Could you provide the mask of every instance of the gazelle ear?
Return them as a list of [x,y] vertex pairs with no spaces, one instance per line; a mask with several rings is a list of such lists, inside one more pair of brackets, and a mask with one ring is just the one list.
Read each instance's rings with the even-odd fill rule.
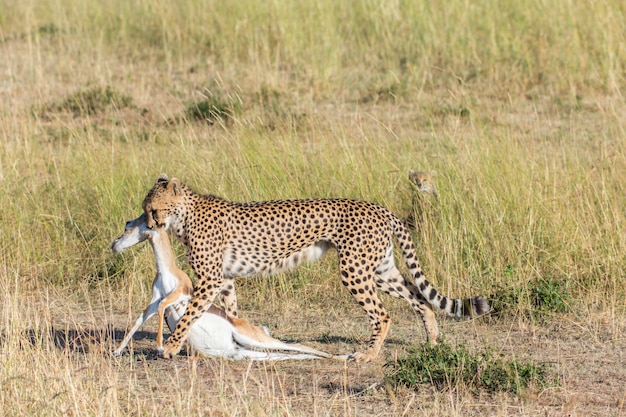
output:
[[182,184],[181,183],[177,178],[173,178],[169,181],[168,188],[168,189],[172,191],[174,195],[177,195],[181,193]]
[[165,184],[168,182],[168,178],[167,174],[161,173],[158,177],[155,182],[155,184]]

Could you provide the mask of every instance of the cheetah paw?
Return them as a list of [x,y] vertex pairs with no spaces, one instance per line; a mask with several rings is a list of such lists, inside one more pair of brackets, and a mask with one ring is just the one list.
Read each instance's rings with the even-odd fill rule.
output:
[[351,354],[349,354],[347,359],[348,361],[357,362],[368,362],[372,359],[369,356],[362,352],[355,352]]
[[170,344],[166,343],[164,347],[158,348],[157,351],[160,355],[161,357],[170,359],[174,357],[175,355],[179,353],[180,349],[180,346],[173,346]]
[[355,352],[350,355],[348,355],[348,359],[349,361],[360,362],[371,362],[375,360],[378,356],[378,352],[369,349],[364,352]]

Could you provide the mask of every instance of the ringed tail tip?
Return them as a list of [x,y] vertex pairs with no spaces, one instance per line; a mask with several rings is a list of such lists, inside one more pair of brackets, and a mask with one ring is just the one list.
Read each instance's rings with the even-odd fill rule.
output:
[[480,296],[474,297],[463,300],[463,303],[461,311],[457,311],[457,317],[461,317],[472,318],[482,316],[490,311],[490,306],[487,300]]

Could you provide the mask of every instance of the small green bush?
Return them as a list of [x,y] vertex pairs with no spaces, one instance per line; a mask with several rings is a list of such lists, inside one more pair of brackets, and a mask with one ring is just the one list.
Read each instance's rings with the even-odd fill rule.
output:
[[229,96],[225,99],[217,96],[210,96],[203,100],[189,105],[184,113],[188,120],[204,121],[211,125],[215,123],[223,122],[223,123],[228,121],[236,115],[240,113],[240,105],[239,101]]
[[506,361],[500,358],[495,358],[491,352],[487,351],[472,353],[462,345],[455,348],[444,342],[436,346],[424,345],[420,348],[411,349],[406,357],[393,361],[389,361],[384,365],[386,381],[395,386],[404,386],[415,389],[424,384],[432,384],[438,389],[447,389],[462,387],[474,392],[481,389],[490,392],[504,391],[518,394],[524,389],[530,387],[545,387],[555,385],[558,381],[546,364],[539,364],[532,361],[523,362],[518,360]]
[[132,106],[132,97],[121,94],[110,86],[102,87],[97,86],[77,91],[58,102],[44,105],[33,109],[33,114],[38,115],[45,115],[49,113],[71,113],[76,117],[87,116],[91,116],[102,113],[111,108],[116,109],[120,109]]
[[531,282],[527,285],[522,287],[508,286],[497,287],[492,297],[492,315],[499,315],[514,311],[522,312],[523,315],[534,321],[543,319],[547,313],[567,313],[570,309],[572,297],[566,282],[552,278],[541,278]]
[[132,102],[131,98],[116,91],[109,86],[103,88],[98,86],[86,90],[80,91],[68,97],[61,103],[57,106],[57,110],[67,111],[79,115],[93,115],[102,112],[109,107],[120,108],[128,107]]

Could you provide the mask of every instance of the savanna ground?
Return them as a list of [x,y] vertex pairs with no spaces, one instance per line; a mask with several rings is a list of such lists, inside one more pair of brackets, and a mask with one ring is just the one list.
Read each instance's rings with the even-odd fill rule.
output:
[[[622,1],[480,1],[433,4],[425,1],[270,2],[69,0],[15,2],[0,0],[0,194],[2,198],[0,245],[0,405],[5,415],[493,415],[626,415],[625,223],[626,219],[626,7]],[[130,354],[115,359],[108,354],[147,302],[153,275],[152,254],[145,245],[116,258],[107,247],[126,221],[139,215],[143,197],[161,171],[179,178],[196,190],[238,201],[308,197],[349,197],[377,202],[404,216],[410,211],[414,191],[406,178],[409,169],[434,170],[440,201],[426,206],[415,239],[427,275],[443,293],[458,296],[484,294],[494,302],[495,312],[488,317],[462,322],[438,318],[446,343],[476,351],[486,349],[508,361],[533,361],[548,365],[557,382],[513,392],[483,390],[468,383],[397,385],[388,377],[394,363],[425,341],[422,326],[406,304],[384,297],[393,320],[390,335],[379,359],[369,364],[316,361],[266,364],[181,357],[167,361],[154,356],[154,325],[149,322],[135,338]],[[365,315],[341,286],[332,254],[319,263],[268,279],[251,278],[238,281],[241,314],[256,324],[266,324],[276,337],[308,344],[338,354],[360,349],[370,333]],[[183,247],[175,246],[184,266]]]

